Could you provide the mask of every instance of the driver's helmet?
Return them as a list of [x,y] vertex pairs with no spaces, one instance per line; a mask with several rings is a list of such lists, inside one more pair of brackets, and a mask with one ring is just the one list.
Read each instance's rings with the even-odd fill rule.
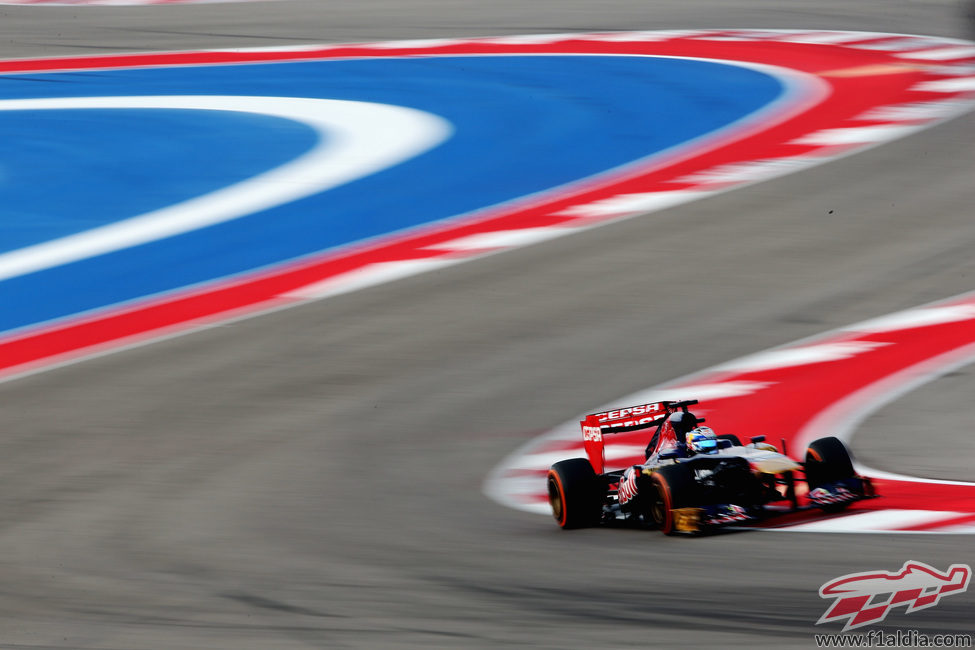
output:
[[712,429],[706,426],[702,426],[689,431],[686,435],[686,441],[688,448],[697,453],[705,453],[717,450],[717,440],[716,435]]

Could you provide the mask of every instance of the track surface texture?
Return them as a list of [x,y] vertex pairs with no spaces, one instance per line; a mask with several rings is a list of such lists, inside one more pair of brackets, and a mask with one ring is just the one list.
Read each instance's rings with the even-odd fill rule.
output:
[[[812,170],[582,234],[286,311],[211,329],[0,385],[0,572],[0,646],[7,648],[172,648],[645,647],[813,647],[814,624],[828,603],[817,596],[821,583],[845,573],[898,568],[908,559],[935,565],[973,561],[971,536],[731,534],[689,540],[626,530],[559,531],[552,520],[507,509],[485,498],[480,487],[489,468],[531,436],[622,395],[770,346],[974,289],[975,116],[969,115],[899,141]],[[953,2],[632,1],[440,2],[415,0],[338,2],[312,1],[164,7],[0,7],[0,57],[546,32],[709,27],[823,28],[973,37],[967,6]],[[866,421],[854,438],[854,451],[873,468],[971,480],[973,371],[969,366],[898,401]],[[909,616],[893,612],[883,629],[914,628],[927,633],[972,632],[970,593]]]

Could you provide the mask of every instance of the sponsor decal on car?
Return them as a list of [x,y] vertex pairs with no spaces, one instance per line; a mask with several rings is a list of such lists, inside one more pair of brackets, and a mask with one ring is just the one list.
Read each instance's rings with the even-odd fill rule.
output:
[[[647,404],[634,406],[596,414],[600,422],[604,422],[628,418],[632,416],[639,416],[652,413],[659,413],[664,410],[664,405],[660,403]],[[658,416],[653,417],[641,420],[641,422],[651,421]]]
[[818,487],[810,491],[808,497],[811,502],[817,505],[825,505],[842,503],[856,499],[856,495],[842,486],[834,486],[831,490],[822,487]]
[[749,519],[747,512],[743,507],[733,504],[729,504],[721,507],[707,518],[706,523],[710,525],[715,525],[731,523],[741,521],[745,521]]
[[602,433],[600,427],[583,426],[583,435],[584,441],[594,441],[598,442],[602,440]]
[[631,468],[620,482],[618,490],[618,498],[621,505],[629,502],[635,497],[638,491],[637,484],[637,478],[640,472],[635,468]]

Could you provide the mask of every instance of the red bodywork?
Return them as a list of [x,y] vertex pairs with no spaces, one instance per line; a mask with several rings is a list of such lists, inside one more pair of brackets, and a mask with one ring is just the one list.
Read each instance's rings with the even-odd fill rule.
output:
[[[678,410],[672,402],[657,402],[591,414],[580,422],[586,453],[596,473],[601,475],[605,470],[604,435],[625,431],[631,431],[643,429],[653,430],[670,414]],[[661,447],[676,445],[676,435],[670,422],[665,421],[653,451],[658,451]]]

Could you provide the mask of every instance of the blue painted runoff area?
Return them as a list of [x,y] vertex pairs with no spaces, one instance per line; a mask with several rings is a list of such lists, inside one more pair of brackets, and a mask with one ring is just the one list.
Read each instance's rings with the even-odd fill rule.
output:
[[[634,161],[722,129],[779,99],[786,90],[777,78],[753,69],[708,61],[652,57],[539,55],[535,56],[416,57],[0,75],[0,99],[151,95],[219,95],[282,96],[365,101],[415,108],[448,120],[456,130],[447,141],[405,162],[323,192],[210,227],[0,282],[0,333],[235,274],[441,220],[569,183]],[[232,112],[150,109],[0,110],[0,254],[172,205],[246,179],[294,159],[319,144],[312,128],[283,118]]]

